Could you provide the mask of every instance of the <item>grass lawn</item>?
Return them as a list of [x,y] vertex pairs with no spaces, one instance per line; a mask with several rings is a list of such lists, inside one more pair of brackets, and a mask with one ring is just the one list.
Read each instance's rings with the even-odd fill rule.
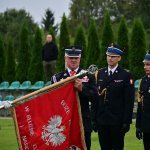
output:
[[[138,140],[135,136],[135,125],[134,122],[131,126],[131,127],[130,131],[126,134],[125,139],[125,143],[124,150],[144,150],[142,140]],[[94,133],[93,131],[92,136],[92,146],[91,150],[100,150],[100,147],[98,143],[98,138],[97,133]]]
[[[0,150],[18,150],[18,144],[17,144],[15,131],[13,121],[12,119],[0,119]],[[144,150],[143,145],[141,139],[140,141],[136,139],[135,134],[135,127],[134,122],[131,126],[131,130],[126,134],[125,141],[125,149],[123,150]],[[91,150],[100,150],[100,149],[98,141],[97,133],[92,132],[92,146]]]

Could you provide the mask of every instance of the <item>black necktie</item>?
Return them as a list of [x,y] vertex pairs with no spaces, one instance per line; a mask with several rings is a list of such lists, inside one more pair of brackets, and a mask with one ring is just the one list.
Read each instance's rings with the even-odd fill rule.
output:
[[112,75],[112,71],[110,69],[109,73],[110,77]]

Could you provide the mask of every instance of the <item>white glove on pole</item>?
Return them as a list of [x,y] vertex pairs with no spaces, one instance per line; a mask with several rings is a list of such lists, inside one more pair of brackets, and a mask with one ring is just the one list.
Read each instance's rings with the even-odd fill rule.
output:
[[10,108],[12,105],[11,106],[12,102],[13,101],[0,101],[0,105],[2,108],[2,106],[6,109]]

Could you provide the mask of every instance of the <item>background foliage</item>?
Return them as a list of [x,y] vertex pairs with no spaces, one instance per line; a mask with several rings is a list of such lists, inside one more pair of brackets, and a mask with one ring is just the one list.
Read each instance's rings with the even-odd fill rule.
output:
[[[45,41],[46,34],[50,32],[53,36],[54,41],[57,45],[59,49],[59,56],[57,62],[57,71],[61,71],[64,70],[64,49],[70,45],[81,45],[83,49],[82,54],[81,63],[81,67],[85,68],[92,63],[97,64],[99,68],[107,66],[106,59],[106,48],[113,42],[120,44],[124,48],[125,54],[122,59],[121,65],[125,68],[131,71],[135,75],[135,79],[141,78],[144,74],[143,65],[142,61],[146,51],[150,46],[149,40],[150,36],[150,27],[149,23],[150,9],[150,4],[149,0],[128,0],[124,1],[112,0],[113,1],[107,0],[71,0],[69,9],[70,13],[67,18],[64,13],[60,24],[55,23],[54,13],[52,12],[50,8],[45,9],[44,17],[41,20],[42,27],[35,23],[31,15],[23,9],[18,10],[12,9],[7,9],[4,13],[0,13],[0,36],[1,34],[0,43],[0,64],[1,68],[0,81],[4,81],[6,74],[2,71],[6,69],[6,62],[9,54],[13,51],[15,76],[12,74],[12,80],[18,80],[21,82],[25,80],[33,80],[28,75],[28,70],[37,64],[35,63],[41,64],[43,60],[39,59],[35,61],[34,57],[40,58],[41,52],[40,48],[37,49],[37,53],[34,51],[35,47],[35,36],[37,27],[39,28],[42,34],[37,41],[41,41],[40,43],[43,45]],[[7,47],[9,40],[7,39],[12,38],[13,44],[13,49],[8,52]],[[31,69],[33,74],[37,73],[36,69]],[[140,21],[135,21],[133,20],[138,17]],[[34,81],[40,79],[37,77],[35,77]],[[94,21],[93,25],[91,25],[92,20]],[[8,69],[11,70],[9,65]],[[41,73],[43,77],[43,72],[41,72]],[[139,64],[137,69],[137,64]],[[43,69],[41,65],[41,70]]]

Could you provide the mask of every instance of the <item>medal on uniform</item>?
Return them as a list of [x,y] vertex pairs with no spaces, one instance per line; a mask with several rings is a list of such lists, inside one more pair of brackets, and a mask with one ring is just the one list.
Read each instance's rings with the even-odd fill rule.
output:
[[149,94],[150,92],[150,86],[148,92]]

